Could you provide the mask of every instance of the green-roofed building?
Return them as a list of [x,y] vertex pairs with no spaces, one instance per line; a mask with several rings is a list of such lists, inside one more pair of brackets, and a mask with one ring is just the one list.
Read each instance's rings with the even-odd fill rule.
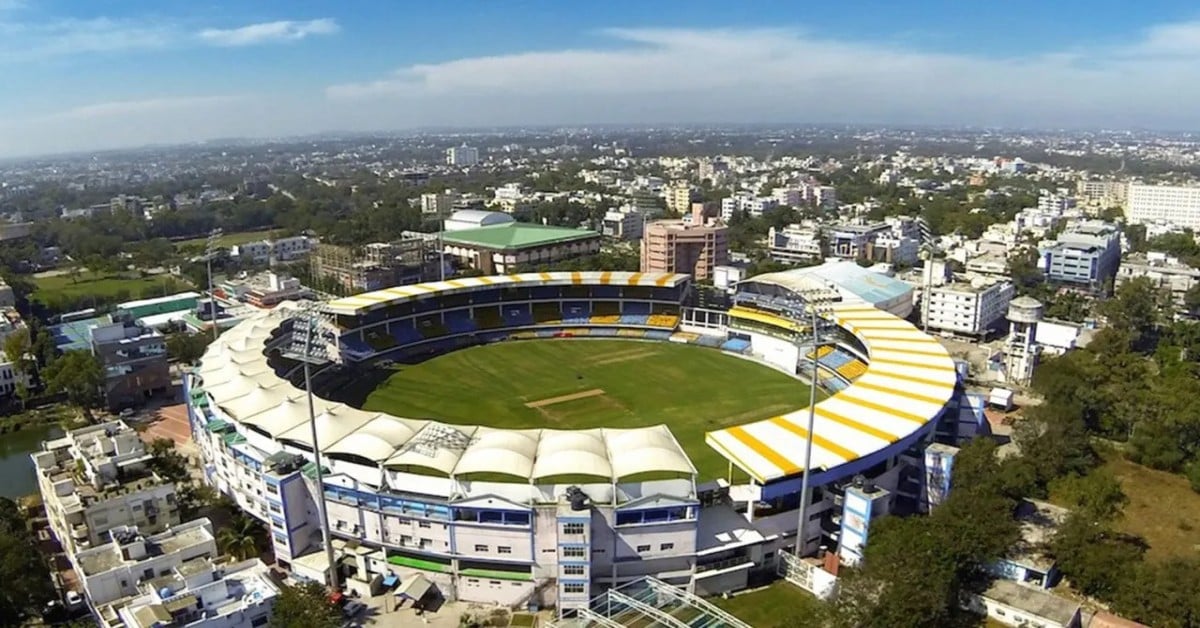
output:
[[596,231],[525,223],[511,222],[506,224],[449,231],[442,233],[446,254],[455,258],[462,264],[481,271],[486,275],[514,273],[521,264],[546,264],[596,254],[600,251],[601,235]]

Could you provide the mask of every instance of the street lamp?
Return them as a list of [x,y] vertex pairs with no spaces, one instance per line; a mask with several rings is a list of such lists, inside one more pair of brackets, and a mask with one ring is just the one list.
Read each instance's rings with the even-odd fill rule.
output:
[[217,244],[222,232],[221,228],[214,228],[210,233],[207,242],[205,254],[205,258],[207,267],[207,276],[212,332],[214,341],[218,337],[217,314],[214,288],[213,284],[212,263],[218,249]]
[[325,503],[321,458],[311,377],[311,365],[327,363],[337,358],[336,351],[330,351],[331,341],[336,344],[336,338],[327,338],[333,328],[332,314],[322,311],[319,302],[303,301],[292,316],[292,342],[290,347],[283,352],[285,356],[302,362],[311,433],[313,458],[315,467],[317,490],[317,503],[326,557],[329,564],[330,590],[338,590],[337,566],[335,562],[327,510]]
[[[803,292],[803,307],[810,316],[813,349],[812,368],[810,376],[810,392],[809,409],[806,430],[804,465],[798,513],[798,522],[795,555],[798,559],[802,556],[806,538],[805,530],[809,500],[810,477],[812,466],[811,458],[813,446],[815,423],[815,409],[817,402],[817,382],[819,378],[819,349],[822,345],[820,338],[821,315],[829,312],[832,299],[827,290],[822,288],[815,288]],[[797,344],[799,348],[801,336],[797,335]]]

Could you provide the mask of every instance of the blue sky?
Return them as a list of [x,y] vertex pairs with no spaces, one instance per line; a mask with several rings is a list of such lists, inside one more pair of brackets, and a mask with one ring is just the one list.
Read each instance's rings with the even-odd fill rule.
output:
[[334,130],[386,130],[428,125],[485,125],[696,122],[833,122],[1178,128],[1200,128],[1200,6],[1192,2],[1059,1],[1033,4],[947,1],[871,2],[524,2],[284,1],[107,2],[0,0],[0,157],[238,136],[279,136]]

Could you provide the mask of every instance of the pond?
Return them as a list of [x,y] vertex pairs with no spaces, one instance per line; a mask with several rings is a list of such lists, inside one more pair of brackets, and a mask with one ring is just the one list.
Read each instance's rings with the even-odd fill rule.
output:
[[65,432],[57,425],[42,425],[0,435],[0,496],[14,499],[38,492],[38,486],[30,454],[40,449],[42,441],[60,437]]

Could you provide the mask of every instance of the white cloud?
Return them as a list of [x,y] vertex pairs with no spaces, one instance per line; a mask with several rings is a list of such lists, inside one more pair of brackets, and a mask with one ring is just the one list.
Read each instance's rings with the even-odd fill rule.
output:
[[[466,58],[439,63],[410,65],[372,81],[332,85],[325,90],[330,102],[356,105],[399,123],[399,113],[426,116],[409,124],[517,124],[521,123],[787,121],[1034,125],[1127,125],[1200,123],[1200,114],[1180,105],[1200,95],[1200,59],[1200,23],[1196,24],[1159,25],[1128,46],[1089,50],[1074,49],[1006,58],[929,52],[898,44],[833,40],[794,30],[615,29],[604,32],[617,46]],[[1174,59],[1151,58],[1146,55],[1168,52]]]
[[116,118],[166,112],[185,113],[189,110],[205,109],[218,105],[224,105],[248,99],[246,95],[218,95],[214,96],[172,97],[117,101],[89,104],[50,114],[46,118],[53,120],[96,120],[106,118]]
[[0,21],[0,62],[25,61],[65,56],[74,54],[155,49],[166,47],[171,44],[176,34],[171,25],[105,18],[83,19],[61,19],[39,22],[12,22]]
[[326,35],[338,33],[340,28],[335,20],[327,18],[304,21],[287,20],[253,24],[231,29],[219,29],[211,28],[200,31],[197,36],[203,41],[218,46],[234,47],[300,40],[316,35]]

